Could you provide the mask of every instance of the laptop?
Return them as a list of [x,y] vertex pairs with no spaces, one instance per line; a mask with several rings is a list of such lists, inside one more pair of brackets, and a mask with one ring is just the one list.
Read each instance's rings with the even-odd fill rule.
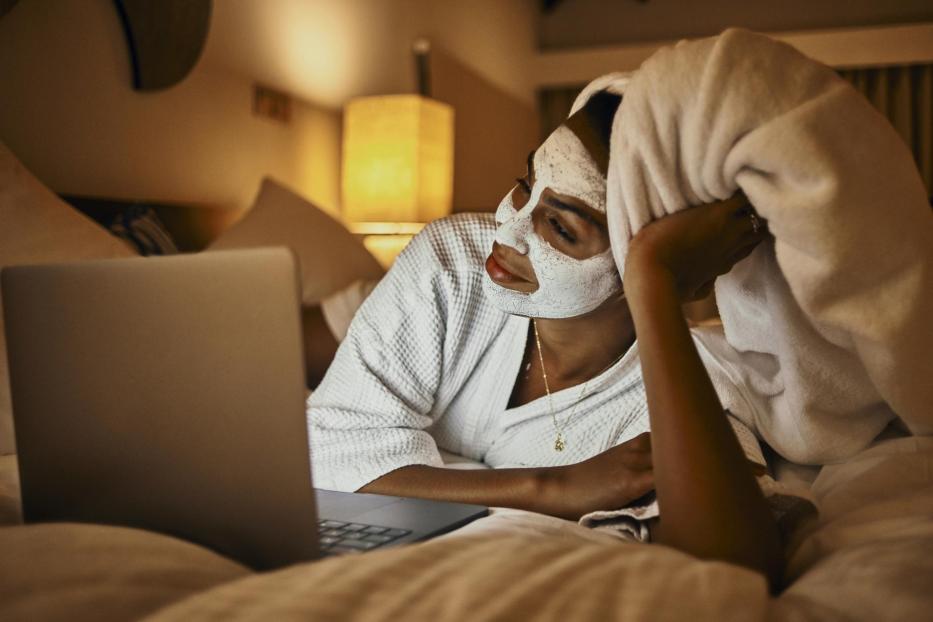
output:
[[488,512],[484,507],[407,498],[313,490],[305,414],[305,384],[298,277],[294,255],[284,247],[150,258],[91,261],[62,265],[8,267],[2,270],[2,292],[24,520],[94,522],[143,528],[174,535],[209,547],[257,569],[270,569],[335,553],[363,551],[426,539],[466,524]]

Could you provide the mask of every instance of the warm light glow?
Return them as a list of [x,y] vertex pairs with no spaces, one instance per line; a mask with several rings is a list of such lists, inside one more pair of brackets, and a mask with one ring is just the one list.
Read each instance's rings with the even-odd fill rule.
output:
[[411,240],[414,235],[368,235],[363,238],[363,243],[366,248],[387,271],[389,269],[397,256]]
[[360,235],[415,235],[423,229],[426,223],[392,222],[359,222],[348,224],[348,228],[352,233]]
[[396,95],[354,99],[345,107],[343,149],[343,219],[349,224],[369,222],[390,223],[425,223],[450,213],[452,201],[453,163],[453,109],[446,104],[415,95]]

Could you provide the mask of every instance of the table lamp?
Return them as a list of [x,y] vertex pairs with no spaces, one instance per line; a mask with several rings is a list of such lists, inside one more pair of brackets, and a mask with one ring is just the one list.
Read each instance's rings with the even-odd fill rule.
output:
[[351,231],[362,236],[366,248],[387,268],[412,237],[427,223],[451,213],[453,177],[453,110],[449,105],[418,95],[392,95],[353,99],[347,104],[344,111],[342,202],[344,219]]

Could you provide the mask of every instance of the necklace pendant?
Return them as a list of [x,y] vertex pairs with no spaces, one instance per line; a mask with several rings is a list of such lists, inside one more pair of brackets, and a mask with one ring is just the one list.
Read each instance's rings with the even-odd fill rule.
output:
[[559,432],[555,440],[554,447],[555,451],[562,452],[565,448],[565,442],[563,436]]

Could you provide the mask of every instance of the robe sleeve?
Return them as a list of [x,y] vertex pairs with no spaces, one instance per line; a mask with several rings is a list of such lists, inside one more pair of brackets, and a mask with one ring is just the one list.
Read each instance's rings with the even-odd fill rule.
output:
[[427,430],[433,421],[430,415],[442,373],[447,301],[442,273],[424,235],[416,237],[358,311],[323,381],[307,401],[307,421],[313,484],[319,488],[351,492],[400,467],[417,464],[443,466],[437,446]]

